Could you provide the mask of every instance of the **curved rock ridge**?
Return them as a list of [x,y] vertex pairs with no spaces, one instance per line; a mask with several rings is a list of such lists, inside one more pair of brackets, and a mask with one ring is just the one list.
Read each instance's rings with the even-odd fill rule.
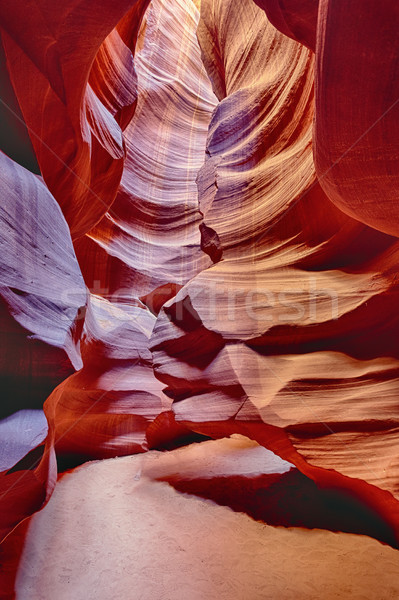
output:
[[0,186],[2,200],[0,208],[0,281],[2,350],[0,355],[2,392],[1,417],[6,416],[7,427],[2,429],[2,462],[0,476],[0,510],[1,514],[0,533],[1,538],[22,519],[39,509],[54,487],[56,472],[52,428],[43,427],[43,414],[33,410],[18,411],[19,408],[40,408],[48,393],[67,376],[82,366],[80,342],[87,300],[87,291],[75,255],[68,227],[59,206],[40,178],[34,175],[4,155],[0,154],[1,171]]
[[[13,371],[17,377],[27,377],[24,385],[34,386],[47,377],[63,379],[68,370],[81,368],[80,341],[86,303],[86,289],[74,252],[69,230],[58,204],[40,179],[4,155],[0,154],[1,173],[0,186],[2,200],[0,210],[0,275],[1,327],[4,338],[9,340],[9,351],[4,348],[1,355],[1,374],[5,377]],[[37,382],[31,374],[36,374]],[[29,382],[29,370],[32,378]]]
[[319,4],[319,0],[255,0],[257,4],[264,9],[270,22],[281,32],[306,46],[315,52],[316,44],[317,27]]
[[201,249],[199,226],[203,220],[199,206],[196,177],[205,159],[205,146],[209,122],[217,102],[202,62],[196,32],[200,13],[191,0],[180,0],[172,4],[154,0],[145,15],[139,36],[135,60],[138,93],[136,111],[125,131],[126,159],[120,187],[111,212],[77,244],[78,255],[88,286],[111,299],[128,299],[132,296],[148,294],[161,285],[182,285],[212,262]]
[[[6,157],[2,157],[2,192],[5,200],[2,218],[2,329],[13,342],[12,353],[2,352],[2,374],[6,381],[5,392],[10,395],[2,409],[6,415],[25,405],[37,408],[56,385],[65,380],[50,397],[44,408],[48,423],[48,435],[36,426],[36,412],[25,413],[26,419],[13,418],[6,432],[9,451],[4,458],[7,470],[1,473],[2,538],[22,519],[41,507],[51,494],[56,476],[54,439],[69,451],[96,457],[142,450],[145,445],[143,430],[147,420],[170,405],[170,401],[164,397],[150,367],[151,358],[141,338],[149,333],[149,320],[140,315],[140,326],[126,326],[127,321],[137,321],[134,305],[123,308],[104,306],[91,297],[86,318],[87,291],[72,246],[70,232],[77,237],[93,226],[112,203],[121,176],[125,150],[122,132],[133,115],[137,94],[133,54],[142,15],[148,3],[118,2],[107,8],[102,2],[94,12],[90,2],[65,3],[61,11],[44,0],[32,8],[29,32],[24,27],[20,3],[1,7],[2,33],[10,74],[45,181],[24,170]],[[135,384],[119,386],[121,361],[126,368],[136,363],[141,374]],[[113,354],[115,329],[119,338],[135,335],[118,355],[118,365]],[[26,443],[14,451],[13,438],[21,437],[30,417],[31,425]],[[73,437],[78,424],[89,440],[79,445]],[[131,386],[136,396],[136,416],[130,419]],[[148,313],[151,322],[155,317],[138,300],[139,313]],[[59,208],[48,188],[52,190],[68,221],[69,229]],[[97,418],[86,409],[93,409],[93,396],[97,401]],[[101,418],[102,413],[113,411],[116,416]],[[70,378],[66,377],[83,366],[82,370]],[[86,351],[91,345],[99,355]],[[92,387],[79,399],[86,385]],[[65,402],[67,407],[64,413],[59,409]],[[111,317],[111,329],[104,325]],[[100,347],[103,355],[103,365],[99,359]],[[150,407],[142,405],[150,397]],[[147,375],[150,383],[142,383]]]
[[137,300],[137,306],[112,304],[100,297],[91,295],[82,338],[82,355],[84,364],[82,369],[65,380],[45,402],[45,411],[54,411],[55,440],[57,452],[75,454],[90,458],[102,458],[145,451],[148,447],[145,433],[148,425],[163,411],[170,409],[171,401],[162,391],[164,386],[155,378],[152,367],[152,356],[148,349],[149,338],[155,322],[155,316]]
[[[123,139],[118,117],[134,103],[134,88],[126,94],[126,79],[131,86],[135,80],[131,52],[115,32],[110,39],[106,38],[129,9],[130,29],[137,27],[148,0],[118,0],[110,6],[103,0],[97,3],[95,11],[90,0],[79,2],[65,1],[61,7],[48,0],[28,4],[22,1],[3,3],[0,13],[2,36],[10,74],[45,182],[62,207],[74,238],[84,234],[97,222],[112,204],[122,175],[124,152]],[[103,84],[108,89],[107,102],[103,103],[104,97],[96,95],[96,73],[91,73],[92,65],[98,75],[98,68],[107,61],[107,73],[102,69]],[[29,13],[29,28],[24,16]],[[125,84],[120,85],[121,74]]]
[[193,278],[162,309],[153,331],[152,342],[156,375],[167,384],[176,419],[199,432],[218,437],[236,431],[257,439],[320,483],[332,482],[355,491],[386,516],[398,534],[399,521],[396,454],[399,441],[395,405],[398,389],[398,369],[395,262],[398,249],[397,240],[353,221],[334,208],[316,182],[311,143],[313,115],[313,57],[310,51],[277,32],[260,8],[248,0],[233,9],[231,1],[202,2],[199,38],[206,67],[220,102],[213,114],[208,133],[206,161],[198,176],[199,197],[205,223],[218,237],[223,259]]
[[[393,531],[388,543],[399,544],[398,445],[399,334],[397,268],[399,249],[395,202],[395,20],[397,9],[391,1],[378,16],[372,2],[365,1],[354,40],[348,33],[356,5],[348,18],[342,3],[329,1],[231,0],[117,0],[111,3],[67,0],[60,8],[48,0],[29,2],[30,27],[26,27],[27,4],[17,1],[0,6],[0,25],[10,75],[43,177],[37,177],[1,154],[1,326],[13,348],[1,353],[2,369],[12,385],[2,424],[8,450],[2,456],[0,503],[2,537],[49,500],[57,480],[56,456],[68,454],[101,459],[184,444],[196,434],[220,439],[242,433],[290,463],[321,488],[338,488],[377,511]],[[40,407],[44,402],[47,430],[41,413],[11,413]],[[379,68],[385,46],[389,59]],[[17,389],[17,374],[22,373],[24,384]]]
[[318,48],[316,56],[316,112],[314,138],[315,144],[315,163],[320,182],[332,201],[344,212],[377,229],[393,235],[399,235],[397,193],[398,183],[396,150],[399,114],[397,57],[398,45],[396,26],[399,16],[399,5],[392,0],[384,4],[383,10],[370,0],[361,4],[361,11],[354,1],[343,4],[325,0],[320,3],[317,39]]

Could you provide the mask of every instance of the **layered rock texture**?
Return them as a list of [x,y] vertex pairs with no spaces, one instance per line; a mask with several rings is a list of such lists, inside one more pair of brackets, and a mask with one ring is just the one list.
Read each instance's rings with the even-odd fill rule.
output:
[[[336,584],[344,598],[350,584],[335,562],[324,590],[312,576],[313,557],[323,545],[326,561],[336,561],[337,553],[351,554],[353,598],[394,597],[398,590],[389,584],[397,551],[353,534],[369,535],[396,548],[399,543],[399,377],[397,145],[397,57],[399,8],[395,2],[312,0],[92,0],[55,2],[12,0],[0,5],[0,19],[7,100],[2,101],[10,132],[18,134],[32,172],[5,154],[0,154],[0,306],[2,402],[0,428],[0,531],[3,540],[4,598],[139,598],[317,598],[333,598]],[[117,575],[101,597],[91,583],[107,556],[86,570],[83,581],[73,554],[59,578],[64,548],[83,544],[78,533],[83,522],[94,532],[83,560],[89,565],[104,527],[113,553],[127,546],[126,564],[136,563],[134,546],[146,539],[143,560],[129,574],[146,592],[128,595]],[[186,571],[206,555],[206,539],[215,538],[204,565],[219,565],[205,586],[209,566],[195,568],[195,583],[185,578],[178,596],[172,590],[180,576],[163,557],[146,555],[159,534],[166,556],[182,548]],[[270,544],[296,573],[295,586],[284,588],[285,571],[265,551]],[[88,460],[134,455],[140,456],[91,464],[57,481],[57,473]],[[370,592],[366,565],[372,565],[383,590]],[[144,586],[156,562],[168,575]],[[240,559],[243,565],[235,580],[223,584]],[[314,527],[348,532],[342,535],[305,531]],[[137,537],[121,532],[131,526],[140,528]],[[298,526],[300,532],[276,530],[275,526]],[[76,504],[81,507],[75,522],[70,518]],[[105,515],[87,518],[93,498],[93,511]],[[164,513],[172,529],[157,522]],[[190,550],[187,537],[201,540]],[[189,523],[186,537],[175,533]],[[194,505],[181,494],[195,495]],[[257,557],[251,565],[249,547]]]

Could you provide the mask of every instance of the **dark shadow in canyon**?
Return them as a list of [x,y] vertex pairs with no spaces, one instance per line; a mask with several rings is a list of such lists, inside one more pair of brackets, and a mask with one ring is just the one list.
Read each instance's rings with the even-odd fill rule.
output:
[[266,474],[251,478],[239,475],[235,476],[188,480],[180,480],[178,475],[162,478],[180,492],[191,494],[214,501],[218,504],[231,507],[234,511],[246,513],[254,519],[275,526],[314,528],[366,535],[397,548],[397,543],[390,527],[380,516],[348,492],[334,489],[321,489],[310,479],[294,468],[284,474]]

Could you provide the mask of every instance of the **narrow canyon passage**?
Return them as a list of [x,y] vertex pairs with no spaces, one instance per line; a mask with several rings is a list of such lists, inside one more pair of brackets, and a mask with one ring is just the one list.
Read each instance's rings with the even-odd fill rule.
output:
[[0,418],[1,598],[166,598],[380,598],[395,598],[398,590],[399,490],[399,377],[398,260],[396,182],[398,94],[396,90],[398,6],[391,0],[378,9],[372,0],[350,1],[350,9],[328,0],[97,0],[67,1],[57,7],[47,0],[15,1],[0,6],[4,93],[1,108],[7,132],[1,139],[0,206],[0,381],[4,396]]

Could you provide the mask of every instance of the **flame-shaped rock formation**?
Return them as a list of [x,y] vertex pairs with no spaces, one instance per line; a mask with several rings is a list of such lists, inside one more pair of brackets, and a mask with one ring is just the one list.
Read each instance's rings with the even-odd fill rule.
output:
[[[289,462],[318,486],[344,490],[380,516],[391,528],[389,543],[399,544],[399,421],[396,413],[399,388],[399,337],[397,267],[399,252],[396,199],[396,61],[398,8],[392,0],[378,8],[371,1],[342,3],[329,0],[172,0],[65,1],[61,8],[48,0],[14,1],[0,6],[0,26],[9,75],[41,170],[37,177],[2,154],[0,186],[2,193],[0,244],[1,331],[7,335],[1,361],[8,396],[0,429],[10,453],[2,452],[1,530],[3,537],[50,498],[56,479],[56,455],[102,459],[184,444],[195,435],[222,438],[241,433]],[[39,408],[43,402],[49,430],[35,411],[9,416],[14,410]],[[24,434],[31,417],[31,435]]]

